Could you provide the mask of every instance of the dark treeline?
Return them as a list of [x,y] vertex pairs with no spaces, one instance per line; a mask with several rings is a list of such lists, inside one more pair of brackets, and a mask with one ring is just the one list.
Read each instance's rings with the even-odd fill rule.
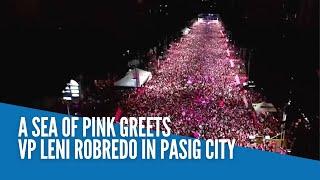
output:
[[251,0],[236,0],[224,1],[219,1],[221,7],[220,12],[226,27],[231,31],[231,37],[236,43],[238,47],[246,48],[253,53],[246,53],[251,55],[251,70],[250,74],[252,78],[265,87],[265,92],[271,96],[276,96],[277,103],[282,103],[289,98],[289,90],[291,89],[296,97],[303,97],[298,100],[313,111],[317,111],[318,107],[318,77],[317,73],[318,69],[318,47],[319,49],[318,40],[319,39],[318,32],[319,28],[318,21],[318,1],[312,0],[294,0],[290,1],[282,0],[257,1]]
[[217,0],[218,10],[229,33],[236,46],[246,50],[246,54],[242,56],[250,66],[250,78],[256,82],[260,87],[264,88],[264,94],[274,103],[279,107],[283,107],[289,98],[293,103],[287,111],[288,115],[288,125],[292,121],[301,118],[301,113],[304,113],[309,119],[312,127],[311,131],[297,130],[297,139],[293,150],[293,154],[319,159],[319,52],[319,1],[315,0],[270,0],[266,1],[244,0]]

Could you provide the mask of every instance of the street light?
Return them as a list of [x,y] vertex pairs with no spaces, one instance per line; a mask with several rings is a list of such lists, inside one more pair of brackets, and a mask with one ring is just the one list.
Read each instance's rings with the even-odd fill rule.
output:
[[67,105],[67,110],[69,116],[70,114],[69,102],[71,102],[76,99],[80,97],[80,86],[78,82],[72,79],[70,81],[62,92],[63,94],[63,100],[66,101]]

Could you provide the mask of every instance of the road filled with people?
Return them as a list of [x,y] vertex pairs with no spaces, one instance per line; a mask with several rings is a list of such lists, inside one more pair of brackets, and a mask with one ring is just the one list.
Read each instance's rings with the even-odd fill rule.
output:
[[171,43],[164,60],[157,64],[157,68],[152,73],[152,79],[142,87],[126,93],[123,97],[121,105],[125,116],[137,117],[144,116],[169,116],[171,119],[170,127],[173,134],[205,139],[228,138],[235,138],[237,145],[252,148],[283,153],[276,144],[269,141],[263,141],[263,143],[254,143],[250,137],[254,137],[258,136],[265,137],[272,137],[281,133],[280,126],[281,122],[270,113],[256,114],[251,104],[264,101],[265,99],[261,94],[252,90],[243,88],[242,83],[247,80],[243,62],[235,56],[234,52],[224,32],[224,28],[219,22],[207,21],[198,21],[193,24],[189,33],[176,42]]

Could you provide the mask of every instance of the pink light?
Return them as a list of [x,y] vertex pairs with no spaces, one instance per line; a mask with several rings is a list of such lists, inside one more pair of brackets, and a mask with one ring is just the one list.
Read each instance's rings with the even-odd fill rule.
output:
[[234,64],[233,60],[228,60],[230,61],[230,65],[233,69],[234,66]]
[[199,139],[201,135],[200,133],[196,132],[194,132],[193,135],[193,137]]
[[236,84],[239,85],[240,84],[240,80],[238,75],[236,75],[235,78]]

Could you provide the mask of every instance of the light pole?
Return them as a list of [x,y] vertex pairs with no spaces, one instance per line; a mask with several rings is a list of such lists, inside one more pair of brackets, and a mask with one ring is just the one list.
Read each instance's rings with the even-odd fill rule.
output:
[[70,81],[62,92],[63,94],[63,100],[66,102],[67,106],[67,112],[70,117],[70,110],[69,103],[76,99],[80,97],[80,90],[79,83],[76,81],[71,79]]

